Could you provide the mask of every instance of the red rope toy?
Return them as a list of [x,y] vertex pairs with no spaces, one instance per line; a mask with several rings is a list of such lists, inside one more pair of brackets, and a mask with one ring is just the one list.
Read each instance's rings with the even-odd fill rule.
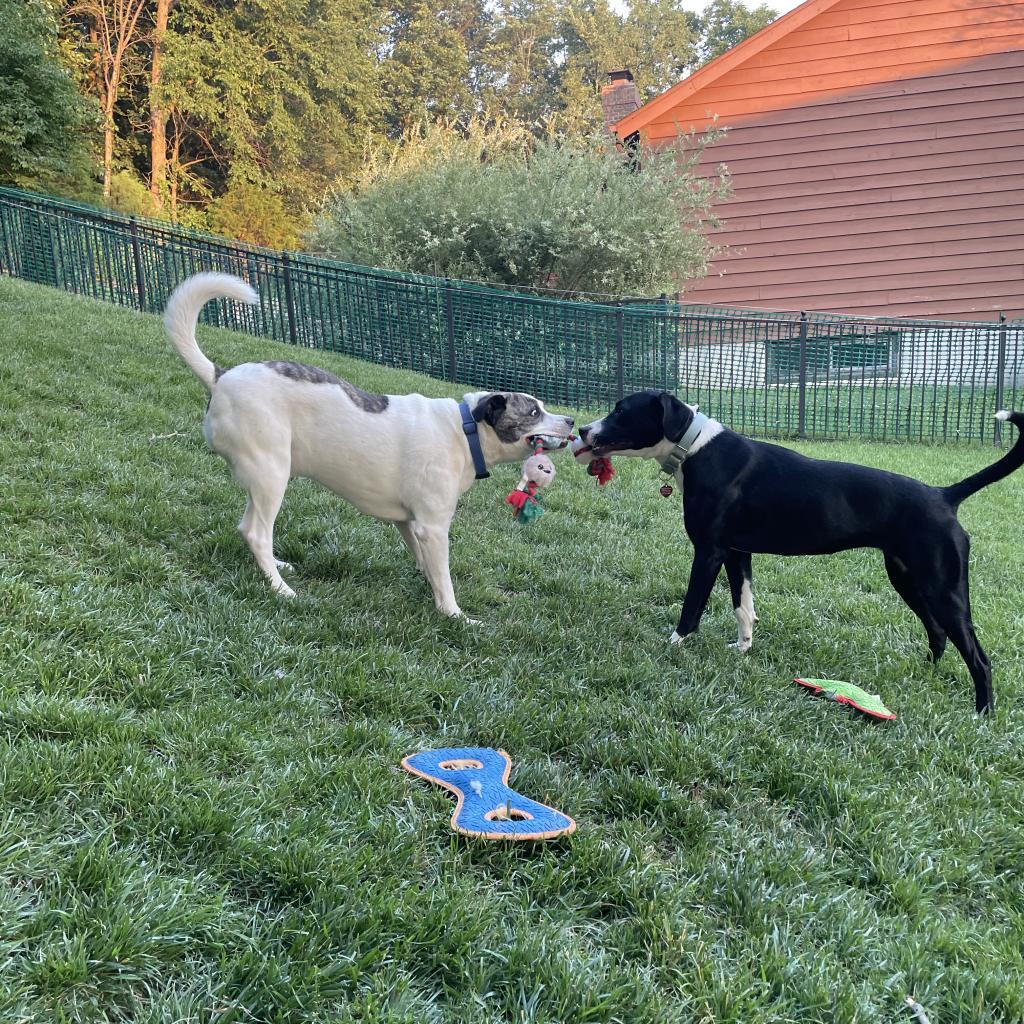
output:
[[592,447],[584,444],[579,438],[573,438],[570,446],[574,456],[577,460],[581,460],[590,455],[586,462],[588,474],[596,478],[599,486],[604,486],[614,477],[615,471],[610,458],[606,456],[595,457],[591,455]]

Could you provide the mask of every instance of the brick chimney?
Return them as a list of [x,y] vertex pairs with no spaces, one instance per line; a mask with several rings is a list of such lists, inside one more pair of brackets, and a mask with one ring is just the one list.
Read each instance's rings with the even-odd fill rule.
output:
[[605,128],[610,132],[615,124],[643,105],[631,71],[626,69],[608,71],[608,83],[601,87],[601,98]]

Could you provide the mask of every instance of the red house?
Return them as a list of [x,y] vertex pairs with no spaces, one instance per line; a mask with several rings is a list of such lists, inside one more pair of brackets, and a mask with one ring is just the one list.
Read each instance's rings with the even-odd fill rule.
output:
[[732,177],[733,195],[715,209],[724,224],[712,237],[723,249],[706,278],[687,286],[684,300],[763,308],[843,311],[894,316],[988,320],[1003,312],[1011,318],[1024,316],[1024,0],[810,0],[653,100],[623,116],[635,87],[621,76],[605,88],[606,117],[619,137],[653,145],[681,130],[703,130],[715,120],[729,132],[703,154],[706,166],[726,164]]

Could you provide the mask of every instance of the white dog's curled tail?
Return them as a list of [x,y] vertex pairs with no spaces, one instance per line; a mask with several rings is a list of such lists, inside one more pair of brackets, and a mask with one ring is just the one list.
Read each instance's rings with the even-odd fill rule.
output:
[[165,328],[172,342],[186,363],[209,391],[213,390],[217,374],[215,364],[203,354],[198,345],[195,334],[199,313],[206,303],[215,298],[224,297],[254,305],[259,303],[259,296],[251,286],[237,277],[223,273],[203,272],[189,278],[176,288],[169,298],[164,315]]

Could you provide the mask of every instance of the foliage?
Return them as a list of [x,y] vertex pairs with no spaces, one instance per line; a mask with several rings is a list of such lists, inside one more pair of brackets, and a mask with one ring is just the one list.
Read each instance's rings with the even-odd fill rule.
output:
[[421,0],[393,0],[386,12],[378,56],[381,74],[381,101],[384,133],[394,138],[408,131],[418,122],[475,110],[474,74],[480,74],[483,57],[481,50],[490,34],[492,14],[483,0],[452,0],[438,5]]
[[655,0],[635,0],[630,4],[628,18],[622,18],[603,4],[569,5],[568,10],[568,30],[574,44],[562,70],[554,124],[575,134],[590,132],[602,124],[600,89],[606,83],[608,70],[623,68],[632,70],[641,98],[646,101],[675,84],[696,64],[699,45],[697,16],[682,8]]
[[[728,587],[717,586],[700,631],[683,649],[667,645],[691,558],[675,501],[661,499],[654,465],[623,459],[616,481],[602,490],[563,457],[539,528],[524,532],[500,504],[520,470],[504,466],[464,495],[453,527],[452,570],[461,605],[486,624],[470,628],[441,618],[397,533],[305,480],[293,481],[277,524],[278,555],[295,565],[296,602],[272,595],[235,528],[245,497],[200,434],[205,396],[153,318],[0,278],[0,510],[4,525],[0,627],[5,961],[0,1014],[7,1021],[487,1024],[500,1020],[602,1024],[907,1023],[908,992],[942,1024],[1007,1024],[1024,1020],[1022,744],[1024,740],[1024,653],[1020,599],[1024,474],[1017,473],[966,504],[960,514],[972,536],[972,616],[996,670],[997,715],[978,721],[965,668],[953,652],[931,668],[921,625],[893,592],[876,552],[854,551],[826,558],[754,557],[759,625],[752,652],[737,657]],[[511,785],[574,816],[580,828],[568,841],[523,847],[457,840],[448,828],[452,799],[397,769],[406,753],[457,742],[506,748],[513,758]],[[994,453],[975,448],[843,443],[798,446],[806,455],[853,460],[947,484],[990,463]],[[801,694],[791,677],[812,670],[880,691],[900,717],[883,727]],[[297,354],[372,391],[456,396],[454,386],[322,352]],[[281,344],[201,327],[201,345],[222,366],[298,355]]]
[[361,133],[368,130],[376,111],[374,67],[369,50],[373,25],[367,4],[330,0],[267,0],[237,5],[216,4],[209,0],[180,0],[172,13],[164,46],[164,98],[175,112],[183,148],[177,162],[190,164],[192,191],[215,196],[227,190],[231,181],[244,180],[276,192],[293,215],[320,198],[330,182],[353,174],[361,151]]
[[[50,187],[84,198],[92,190],[91,153],[101,151],[103,193],[114,206],[141,210],[144,202],[131,182],[145,184],[159,211],[182,223],[203,224],[208,206],[218,202],[218,219],[240,224],[231,192],[251,185],[264,221],[249,237],[274,238],[301,228],[331,190],[355,182],[366,150],[400,145],[427,122],[513,121],[543,141],[552,134],[584,140],[601,127],[600,91],[610,67],[631,67],[645,99],[672,85],[700,62],[702,52],[760,26],[738,3],[715,0],[713,20],[702,20],[675,1],[637,0],[624,9],[604,0],[372,0],[90,0],[0,0],[5,27],[0,39],[0,144],[9,148],[0,166],[7,179],[42,188],[58,173],[77,179]],[[89,102],[90,122],[68,87],[68,75]],[[59,12],[60,38],[54,41],[54,12]],[[18,152],[19,170],[3,168]],[[84,124],[88,146],[77,145]],[[280,215],[267,206],[280,202]]]
[[85,132],[95,127],[96,111],[78,94],[73,81],[60,62],[56,42],[56,25],[48,6],[40,0],[0,0],[0,182],[17,184],[79,189],[89,173],[91,157]]
[[208,228],[215,233],[258,245],[274,248],[293,249],[298,245],[299,233],[295,219],[286,210],[281,196],[267,188],[234,177],[229,183],[227,192],[212,202],[207,210]]
[[411,136],[397,152],[374,150],[354,188],[333,197],[318,220],[313,235],[315,247],[343,260],[417,272],[507,284],[553,287],[563,294],[582,292],[646,293],[675,289],[682,281],[703,274],[711,252],[701,230],[713,198],[722,193],[725,181],[704,179],[690,172],[703,143],[689,138],[644,158],[643,173],[635,174],[629,158],[601,134],[580,140],[549,138],[536,140],[522,127],[473,123],[466,132],[436,125]]
[[131,215],[150,217],[158,216],[159,211],[147,187],[131,171],[124,170],[113,173],[111,180],[111,189],[108,201],[110,206],[117,211]]
[[702,64],[724,53],[768,25],[778,17],[778,13],[767,4],[761,3],[757,7],[747,8],[741,0],[711,0],[700,19],[701,29],[700,58]]

